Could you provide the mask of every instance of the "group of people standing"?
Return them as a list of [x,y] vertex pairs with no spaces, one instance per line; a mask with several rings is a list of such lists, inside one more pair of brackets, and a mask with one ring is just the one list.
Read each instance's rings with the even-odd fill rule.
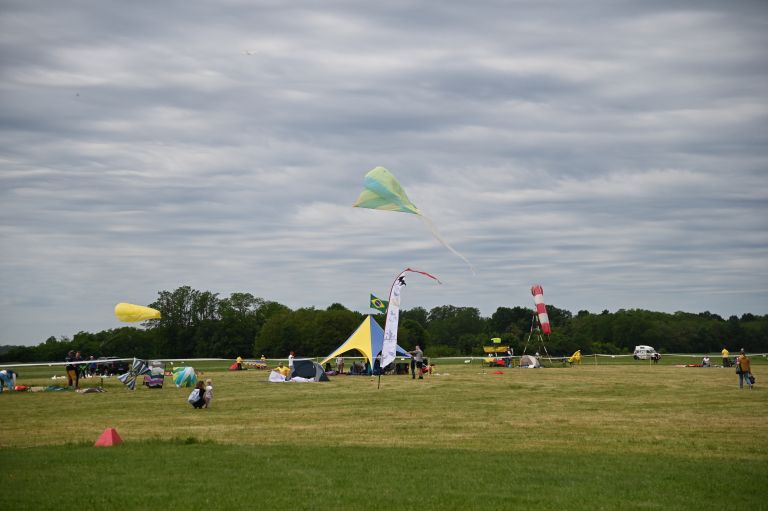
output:
[[70,350],[65,358],[66,365],[65,368],[68,380],[68,386],[78,389],[80,379],[96,374],[97,368],[97,362],[92,354],[87,360],[82,357],[80,351]]
[[[425,372],[424,359],[424,355],[422,349],[417,345],[414,350],[407,352],[412,356],[411,361],[411,370],[412,378],[415,379],[418,371],[418,378],[422,380]],[[366,361],[365,364],[353,362],[349,374],[375,374],[376,368],[370,368],[370,364]],[[343,374],[345,365],[344,359],[341,355],[336,358],[336,370],[337,374]],[[376,361],[376,367],[378,367],[380,360],[380,354]]]

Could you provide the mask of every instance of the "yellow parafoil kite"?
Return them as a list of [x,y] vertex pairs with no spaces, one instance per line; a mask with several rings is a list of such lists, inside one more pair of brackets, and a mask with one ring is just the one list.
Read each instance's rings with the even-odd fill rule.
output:
[[118,320],[124,322],[138,322],[153,319],[161,319],[161,312],[153,308],[126,303],[118,303],[115,307],[115,315]]

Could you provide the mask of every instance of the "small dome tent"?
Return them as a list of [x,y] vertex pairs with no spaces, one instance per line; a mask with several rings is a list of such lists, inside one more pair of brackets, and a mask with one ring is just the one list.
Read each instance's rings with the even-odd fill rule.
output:
[[329,379],[325,372],[319,364],[309,359],[295,359],[293,363],[293,370],[291,374],[291,379],[298,377],[315,381],[329,381]]
[[529,355],[524,355],[520,358],[519,365],[522,368],[541,368],[539,361],[536,357]]

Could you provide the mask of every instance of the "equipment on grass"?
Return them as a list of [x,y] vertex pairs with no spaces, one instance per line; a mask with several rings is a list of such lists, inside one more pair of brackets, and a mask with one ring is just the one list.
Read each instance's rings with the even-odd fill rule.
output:
[[541,285],[537,284],[531,287],[531,292],[534,297],[534,301],[539,322],[542,332],[547,335],[551,334],[551,329],[545,303],[543,300],[543,289]]
[[524,356],[529,343],[534,335],[539,345],[546,355],[551,365],[552,361],[543,339],[542,332],[549,336],[551,332],[549,320],[545,305],[543,301],[543,289],[541,285],[537,284],[531,287],[531,292],[534,297],[534,302],[536,306],[536,310],[533,314],[531,322],[531,326],[529,334],[522,352]]
[[519,368],[541,368],[539,360],[535,357],[530,355],[523,355],[520,359]]
[[577,364],[577,365],[581,364],[581,360],[582,356],[580,350],[575,351],[572,356],[567,359],[568,364]]
[[[505,353],[509,350],[509,345],[495,345],[491,346],[483,346],[483,349],[486,356],[482,361],[489,366],[493,366],[512,367],[512,358]],[[493,338],[492,341],[496,342]]]
[[294,359],[293,368],[291,375],[291,379],[296,378],[302,378],[314,381],[329,381],[328,377],[320,364],[308,359]]
[[102,447],[118,445],[124,442],[118,433],[115,428],[108,428],[104,430],[104,431],[95,442],[94,446],[104,446]]
[[162,388],[164,383],[165,363],[158,361],[151,361],[149,364],[149,374],[144,376],[144,385],[150,388]]
[[138,376],[148,373],[149,369],[145,361],[134,358],[131,366],[128,372],[123,374],[118,377],[118,380],[127,386],[131,390],[135,390],[136,382]]
[[173,373],[174,383],[177,387],[193,387],[197,382],[197,376],[193,367],[178,367],[173,369]]

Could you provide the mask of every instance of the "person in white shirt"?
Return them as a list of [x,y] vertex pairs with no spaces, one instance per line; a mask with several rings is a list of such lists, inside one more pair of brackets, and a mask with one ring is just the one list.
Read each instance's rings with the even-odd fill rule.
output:
[[205,383],[204,401],[205,401],[204,407],[208,408],[212,407],[211,406],[213,395],[212,379],[207,379]]

